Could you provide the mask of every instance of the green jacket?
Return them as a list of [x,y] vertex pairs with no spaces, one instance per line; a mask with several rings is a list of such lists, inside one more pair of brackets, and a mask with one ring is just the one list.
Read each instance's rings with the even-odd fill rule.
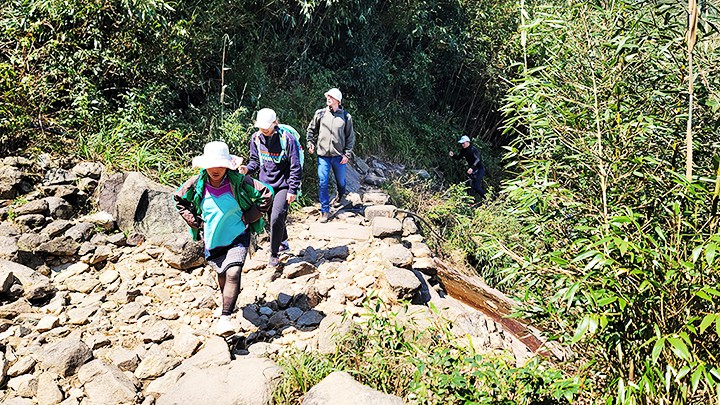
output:
[[[262,215],[271,208],[274,194],[272,187],[250,177],[233,170],[227,170],[226,175],[230,182],[232,191],[243,213],[242,219],[253,232],[260,233],[264,230],[265,223]],[[204,193],[204,188],[208,178],[206,170],[202,169],[199,174],[192,177],[179,187],[174,194],[176,206],[181,216],[191,228],[190,230],[193,240],[200,240],[200,231],[203,225],[202,214],[202,201]]]

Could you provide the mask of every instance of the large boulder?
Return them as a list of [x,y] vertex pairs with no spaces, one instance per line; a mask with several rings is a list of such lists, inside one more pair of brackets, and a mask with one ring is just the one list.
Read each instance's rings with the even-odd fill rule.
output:
[[[154,182],[138,172],[130,172],[125,177],[122,185],[117,193],[114,208],[109,210],[103,206],[102,209],[114,214],[117,222],[118,228],[123,231],[137,232],[148,237],[158,235],[163,235],[187,231],[187,226],[178,215],[173,198],[173,189]],[[105,201],[102,205],[108,205]]]

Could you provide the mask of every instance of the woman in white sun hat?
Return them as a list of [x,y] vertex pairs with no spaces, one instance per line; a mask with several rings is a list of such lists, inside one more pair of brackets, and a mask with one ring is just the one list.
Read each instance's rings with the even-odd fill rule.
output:
[[271,206],[274,193],[270,187],[236,171],[243,159],[229,153],[229,147],[223,142],[214,141],[205,145],[204,154],[193,158],[192,165],[201,169],[198,174],[192,177],[176,190],[174,197],[179,213],[189,226],[194,240],[200,240],[201,235],[205,246],[205,257],[208,263],[218,273],[218,282],[222,295],[222,313],[216,326],[218,335],[232,334],[235,330],[230,318],[236,304],[240,289],[240,278],[250,242],[250,232],[263,232],[264,225],[263,216]]

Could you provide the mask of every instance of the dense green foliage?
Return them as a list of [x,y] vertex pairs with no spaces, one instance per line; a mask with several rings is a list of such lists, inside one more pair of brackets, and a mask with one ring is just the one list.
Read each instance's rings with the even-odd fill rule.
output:
[[[355,119],[358,140],[357,153],[389,155],[414,165],[436,166],[445,162],[445,156],[439,153],[463,131],[491,141],[498,134],[500,88],[508,85],[498,80],[498,72],[510,61],[502,44],[503,33],[517,25],[507,6],[488,1],[463,3],[450,0],[389,2],[375,1],[303,1],[91,0],[10,0],[0,5],[0,93],[0,144],[5,155],[29,146],[79,154],[85,158],[100,159],[113,167],[154,171],[166,182],[177,182],[185,173],[180,168],[210,139],[225,139],[241,155],[245,154],[254,111],[266,106],[278,110],[280,120],[303,131],[314,111],[324,105],[323,92],[334,85],[343,89],[345,105]],[[310,182],[315,172],[309,167]]]

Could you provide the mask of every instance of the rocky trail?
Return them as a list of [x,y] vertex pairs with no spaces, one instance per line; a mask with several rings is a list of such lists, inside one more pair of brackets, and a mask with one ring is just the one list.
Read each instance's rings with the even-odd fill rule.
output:
[[[293,210],[288,227],[290,247],[277,271],[268,267],[268,235],[258,237],[257,248],[244,266],[236,312],[231,316],[238,332],[226,338],[213,335],[220,299],[214,272],[202,262],[202,245],[192,242],[172,203],[171,190],[137,173],[109,173],[98,163],[61,163],[44,156],[35,161],[17,157],[6,157],[0,165],[0,400],[1,404],[271,404],[273,391],[283,371],[273,359],[288,349],[333,353],[337,337],[361,320],[368,297],[389,303],[413,327],[419,327],[439,316],[452,321],[455,336],[470,340],[481,351],[506,350],[521,364],[542,345],[523,324],[508,323],[501,317],[487,314],[452,297],[448,292],[482,288],[462,275],[443,283],[442,274],[453,271],[434,257],[413,218],[387,204],[389,197],[375,187],[397,167],[375,160],[367,164],[361,159],[350,172],[350,209],[337,211],[329,223],[320,223],[316,206]],[[306,404],[402,404],[401,399],[358,384],[349,374],[336,372],[311,389],[303,398]],[[497,308],[503,297],[495,292],[484,301]],[[441,311],[438,315],[429,310],[430,302]]]

